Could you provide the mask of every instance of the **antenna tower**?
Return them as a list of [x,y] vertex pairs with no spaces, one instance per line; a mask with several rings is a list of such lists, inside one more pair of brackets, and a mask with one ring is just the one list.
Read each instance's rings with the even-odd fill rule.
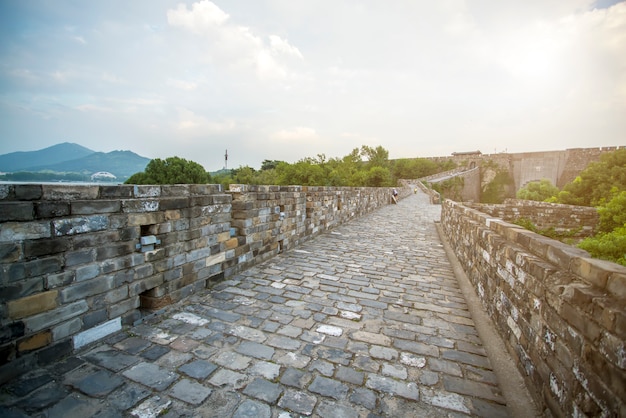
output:
[[225,157],[225,163],[224,167],[225,171],[227,169],[228,157],[228,152],[226,148]]

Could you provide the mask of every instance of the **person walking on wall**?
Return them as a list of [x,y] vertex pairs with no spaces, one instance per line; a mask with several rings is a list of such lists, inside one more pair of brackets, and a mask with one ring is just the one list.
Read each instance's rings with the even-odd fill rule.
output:
[[394,188],[392,192],[392,200],[394,204],[397,204],[397,199],[398,193],[396,188]]

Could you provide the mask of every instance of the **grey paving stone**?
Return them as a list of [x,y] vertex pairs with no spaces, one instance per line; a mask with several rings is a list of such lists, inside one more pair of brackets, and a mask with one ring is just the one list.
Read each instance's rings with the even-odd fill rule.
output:
[[393,364],[385,363],[382,366],[382,372],[381,370],[382,375],[388,376],[403,380],[407,378],[408,374],[405,366]]
[[214,373],[211,377],[208,382],[213,385],[219,387],[225,387],[229,388],[238,389],[244,387],[248,379],[248,376],[244,374],[225,369],[220,369]]
[[340,349],[328,348],[320,348],[317,352],[318,357],[326,360],[330,362],[339,364],[347,366],[350,362],[352,358],[352,353]]
[[236,349],[237,352],[247,356],[268,360],[272,358],[275,351],[272,347],[258,343],[250,341],[243,341]]
[[269,406],[265,404],[256,401],[250,400],[244,400],[239,406],[235,412],[232,416],[234,418],[271,418],[271,410]]
[[98,401],[80,396],[76,394],[71,394],[56,404],[52,407],[45,411],[45,416],[49,418],[85,417],[93,416],[104,408],[104,405]]
[[312,392],[317,393],[323,396],[331,397],[338,400],[342,399],[347,394],[348,390],[348,386],[336,380],[328,378],[321,376],[317,376],[309,386],[308,390]]
[[311,357],[303,355],[293,352],[287,352],[281,356],[277,356],[275,359],[276,362],[284,366],[297,368],[302,369],[306,367],[311,361]]
[[98,352],[88,354],[84,357],[90,362],[113,371],[118,372],[126,368],[139,362],[140,358],[120,352],[116,350],[107,350]]
[[43,373],[43,374],[21,378],[15,382],[13,382],[6,386],[5,389],[19,398],[24,396],[54,380],[53,376],[47,373]]
[[273,347],[288,350],[295,350],[299,349],[302,344],[301,342],[288,337],[280,336],[272,336],[267,342],[267,344]]
[[295,387],[302,389],[306,386],[311,379],[312,375],[303,371],[292,368],[286,369],[281,378],[280,381],[283,385]]
[[65,388],[57,384],[50,384],[34,392],[27,397],[17,402],[15,406],[28,412],[38,411],[53,405],[70,394]]
[[104,370],[100,370],[95,373],[89,375],[77,382],[76,382],[74,386],[83,393],[92,397],[102,398],[120,386],[124,383],[123,379],[116,375]]
[[269,380],[274,380],[279,376],[280,372],[280,366],[274,363],[261,361],[255,363],[248,369],[248,373],[251,375],[261,376]]
[[375,409],[376,405],[377,398],[375,393],[371,390],[361,387],[359,387],[354,389],[350,395],[349,400],[355,404],[360,405],[371,411]]
[[123,375],[132,380],[150,387],[156,390],[161,391],[165,389],[173,383],[179,376],[177,373],[172,372],[160,367],[155,364],[142,362],[123,372]]
[[246,369],[249,365],[252,359],[250,357],[244,356],[236,352],[223,352],[211,359],[217,364],[232,370],[242,370]]
[[335,371],[335,366],[331,363],[321,360],[314,360],[309,367],[308,371],[316,371],[320,373],[325,376],[329,377],[333,375]]
[[4,406],[0,406],[0,416],[4,418],[29,418],[29,415],[28,415],[24,412],[16,408],[11,408]]
[[202,403],[211,393],[213,391],[199,383],[186,379],[181,379],[170,389],[170,395],[185,402],[195,405]]
[[119,410],[124,411],[130,409],[149,396],[152,392],[144,386],[131,382],[129,382],[111,394],[108,398],[112,406]]
[[419,400],[419,390],[416,384],[412,382],[407,383],[405,382],[401,382],[389,377],[385,377],[373,374],[367,376],[366,387],[376,391],[396,395],[405,398],[417,401]]
[[149,347],[152,343],[142,338],[136,337],[129,337],[115,344],[114,347],[118,349],[126,352],[132,355],[136,354],[140,352]]
[[326,400],[322,400],[319,405],[316,409],[317,414],[322,418],[359,418],[359,413],[353,407],[339,404],[338,403]]
[[364,380],[364,373],[344,366],[339,366],[335,375],[336,378],[342,381],[350,383],[357,385],[362,385]]
[[282,392],[281,386],[277,384],[273,383],[261,378],[257,378],[250,382],[243,391],[244,394],[252,397],[266,402],[270,404],[274,404]]
[[455,361],[467,364],[489,369],[491,368],[489,361],[489,359],[485,356],[455,350],[441,349],[441,357],[444,359]]
[[169,347],[156,344],[147,349],[140,354],[140,356],[150,361],[156,360],[170,351]]
[[284,409],[305,415],[311,415],[317,401],[316,397],[304,392],[292,390],[287,390],[280,400],[278,406]]
[[394,349],[382,346],[374,345],[370,348],[370,353],[371,357],[379,359],[390,360],[394,360],[398,358],[398,351]]
[[179,371],[191,377],[200,380],[204,380],[219,367],[212,363],[205,360],[194,360],[179,367]]

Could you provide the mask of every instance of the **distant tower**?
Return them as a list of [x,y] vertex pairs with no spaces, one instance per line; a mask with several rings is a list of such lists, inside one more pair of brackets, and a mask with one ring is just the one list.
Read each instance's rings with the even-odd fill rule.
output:
[[226,149],[225,156],[225,163],[224,167],[225,171],[227,168],[228,156],[228,152]]

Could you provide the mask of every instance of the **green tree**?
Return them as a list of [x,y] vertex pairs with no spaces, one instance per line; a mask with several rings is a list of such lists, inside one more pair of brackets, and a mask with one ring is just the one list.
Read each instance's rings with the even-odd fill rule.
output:
[[370,187],[386,187],[394,185],[392,179],[389,169],[382,167],[378,166],[374,166],[367,172],[366,181],[367,181],[366,185]]
[[170,157],[163,160],[157,158],[150,161],[143,172],[133,174],[125,183],[128,184],[205,184],[211,181],[210,176],[200,164],[178,157]]
[[599,232],[610,232],[620,227],[626,226],[626,191],[622,191],[615,194],[613,198],[603,206],[598,207],[599,219]]
[[367,158],[367,164],[368,168],[375,167],[388,167],[388,158],[389,154],[388,151],[381,146],[374,148],[365,145],[361,147],[361,155]]
[[547,199],[557,195],[559,193],[559,189],[555,186],[547,179],[543,179],[539,181],[532,181],[522,188],[516,193],[516,197],[520,199],[538,201],[544,201]]
[[573,182],[566,184],[562,190],[555,200],[559,203],[586,206],[598,206],[610,200],[615,190],[620,191],[626,190],[626,148],[603,154],[602,154],[599,161],[590,163]]
[[593,237],[587,238],[579,243],[578,247],[589,252],[592,257],[602,259],[620,264],[626,266],[626,225],[615,229],[611,232],[605,233],[600,233]]

